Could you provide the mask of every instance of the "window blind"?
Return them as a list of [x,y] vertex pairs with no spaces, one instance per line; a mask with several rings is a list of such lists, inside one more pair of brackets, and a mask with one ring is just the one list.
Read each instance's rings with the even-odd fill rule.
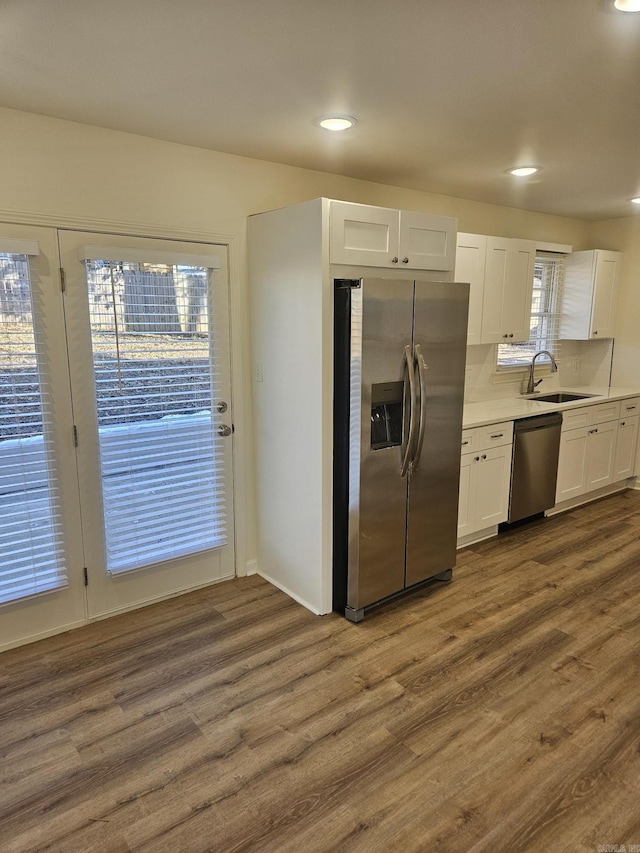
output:
[[126,572],[227,543],[223,445],[216,432],[221,363],[219,353],[228,319],[217,310],[212,263],[205,267],[163,263],[104,259],[85,260],[89,297],[92,345],[97,404],[107,570],[112,573]]
[[[11,241],[11,245],[5,242],[4,248],[21,248],[21,253],[0,251],[0,604],[67,586],[62,537],[62,519],[59,484],[55,475],[52,435],[52,414],[47,385],[47,366],[41,357],[45,351],[44,337],[37,331],[43,329],[44,319],[40,310],[38,288],[33,286],[33,267],[29,257],[37,254],[37,244],[30,241]],[[34,323],[34,315],[42,322]]]
[[[524,343],[498,345],[498,367],[528,366],[534,354],[541,350],[548,350],[558,359],[561,345],[560,334],[562,295],[564,281],[565,255],[551,252],[537,251],[535,260],[530,323],[530,334],[528,342]],[[545,355],[536,360],[538,364],[550,361]]]

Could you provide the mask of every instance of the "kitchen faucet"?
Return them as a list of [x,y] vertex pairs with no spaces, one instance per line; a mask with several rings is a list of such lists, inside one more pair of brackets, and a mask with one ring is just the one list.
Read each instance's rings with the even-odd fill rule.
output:
[[535,353],[532,358],[530,366],[527,386],[525,394],[539,393],[534,388],[542,382],[542,378],[534,382],[534,367],[537,357],[541,355],[547,355],[551,362],[551,372],[555,372],[559,369],[552,353],[547,350],[543,350]]

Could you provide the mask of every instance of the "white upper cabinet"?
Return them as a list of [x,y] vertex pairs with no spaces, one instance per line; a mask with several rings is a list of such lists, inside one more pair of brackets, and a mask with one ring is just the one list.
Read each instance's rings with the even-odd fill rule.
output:
[[481,336],[481,343],[504,343],[527,342],[530,334],[530,319],[536,246],[532,241],[508,238],[487,237]]
[[469,312],[467,340],[468,345],[481,343],[482,320],[487,237],[482,235],[458,233],[457,240],[455,271],[454,278],[456,282],[470,282]]
[[455,260],[455,248],[457,221],[452,218],[405,211],[400,211],[399,242],[399,267],[406,266],[411,269],[432,270],[452,270]]
[[566,263],[561,334],[564,339],[581,340],[613,337],[622,259],[622,253],[602,250],[589,250],[571,254],[566,258]]
[[[397,210],[337,201],[330,204],[330,258],[332,263],[384,267],[398,267],[399,214]],[[395,263],[391,263],[395,256]]]
[[330,209],[330,263],[369,266],[392,269],[433,270],[449,271],[453,268],[455,253],[456,220],[452,218],[331,200]]

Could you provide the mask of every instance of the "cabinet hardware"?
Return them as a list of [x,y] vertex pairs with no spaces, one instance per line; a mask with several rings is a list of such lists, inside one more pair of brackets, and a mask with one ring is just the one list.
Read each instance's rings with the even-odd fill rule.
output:
[[623,428],[626,424],[626,422],[622,421],[620,423],[621,428],[622,426]]
[[480,462],[480,458],[481,457],[478,456],[474,457],[474,461],[478,462],[479,460]]
[[508,338],[508,334],[504,333],[502,337],[505,339]]
[[402,261],[403,264],[407,264],[409,263],[409,259],[408,257],[404,257]]
[[590,430],[588,434],[594,434],[598,432],[598,431],[597,427],[596,429]]
[[398,257],[396,256],[391,259],[391,263],[397,264],[398,262]]
[[481,457],[482,460],[486,460],[487,457],[486,454],[483,454]]
[[511,332],[509,335],[509,338],[513,338],[514,336],[513,332],[512,334]]
[[598,335],[598,331],[596,330],[595,329],[593,334],[595,335]]
[[469,440],[466,440],[462,441],[462,446],[465,446],[469,444]]
[[501,434],[493,434],[489,437],[492,439],[496,439],[504,436],[504,433],[499,433]]

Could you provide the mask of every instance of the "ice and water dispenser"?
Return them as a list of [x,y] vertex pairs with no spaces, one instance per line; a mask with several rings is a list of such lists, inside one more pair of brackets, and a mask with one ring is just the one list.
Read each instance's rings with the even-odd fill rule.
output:
[[371,385],[371,449],[376,450],[403,445],[403,412],[404,382],[400,381],[377,383]]

